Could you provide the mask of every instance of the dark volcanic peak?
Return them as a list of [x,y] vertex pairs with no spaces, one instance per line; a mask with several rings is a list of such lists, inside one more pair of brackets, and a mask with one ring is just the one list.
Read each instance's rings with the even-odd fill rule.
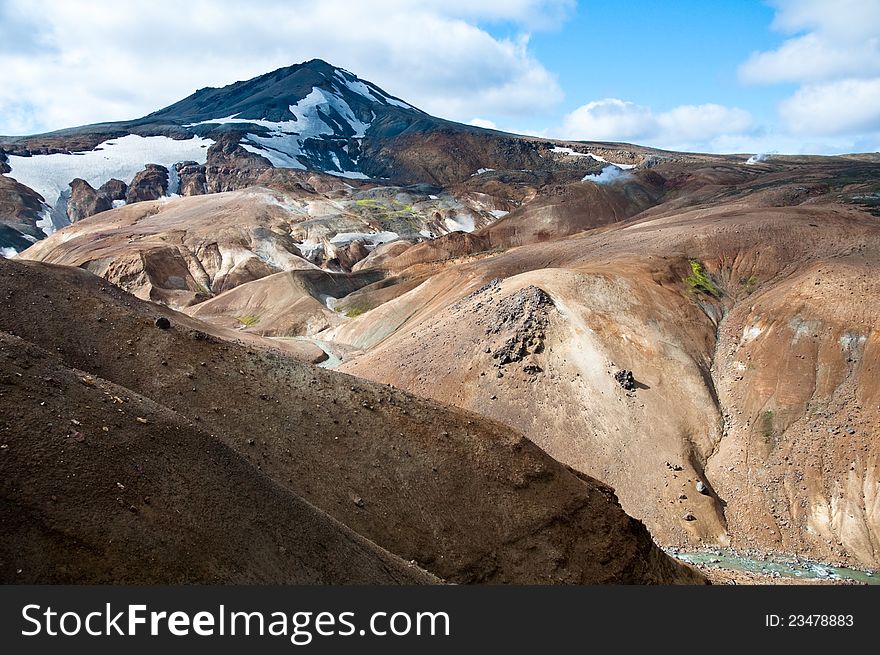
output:
[[[183,190],[216,191],[245,187],[260,175],[257,171],[274,167],[323,173],[350,179],[365,179],[390,176],[386,162],[375,163],[364,142],[368,137],[379,143],[416,125],[428,130],[443,123],[350,72],[315,59],[220,88],[204,88],[176,103],[137,120],[84,126],[36,136],[0,138],[0,153],[8,159],[0,163],[0,170],[42,196],[52,217],[48,232],[74,221],[63,205],[70,194],[69,184],[78,177],[96,189],[113,177],[129,184],[152,163],[173,172],[181,162],[189,162],[188,175],[204,182],[184,184]],[[169,180],[167,196],[178,192],[177,180]]]
[[156,121],[161,120],[183,123],[209,121],[226,118],[262,120],[275,122],[298,121],[300,112],[295,108],[318,89],[323,96],[334,96],[349,106],[353,114],[363,121],[368,123],[373,117],[370,112],[378,106],[382,108],[394,107],[422,113],[407,103],[390,95],[372,83],[360,79],[352,73],[333,66],[319,58],[304,63],[282,68],[246,81],[240,81],[221,88],[203,88],[186,98],[170,106],[148,115],[144,120]]
[[[504,171],[539,175],[561,171],[562,179],[582,179],[586,173],[598,173],[604,164],[636,165],[642,157],[627,148],[601,148],[593,156],[537,139],[481,129],[433,117],[350,72],[315,59],[220,88],[204,88],[174,104],[136,120],[77,127],[46,134],[21,137],[0,137],[0,202],[13,207],[0,215],[0,224],[8,228],[0,240],[7,254],[21,251],[27,243],[84,218],[120,205],[166,197],[230,191],[270,183],[290,175],[272,168],[330,175],[347,180],[342,184],[357,188],[353,179],[399,185],[426,183],[444,186],[461,184],[488,172],[506,179]],[[128,187],[125,195],[98,199],[97,191],[112,179]],[[475,181],[491,183],[490,175]],[[324,180],[332,187],[340,182]],[[40,198],[34,204],[28,194]]]

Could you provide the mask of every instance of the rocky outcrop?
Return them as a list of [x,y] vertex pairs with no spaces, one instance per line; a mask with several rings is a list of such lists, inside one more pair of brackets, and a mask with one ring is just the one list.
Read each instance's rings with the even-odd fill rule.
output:
[[330,260],[329,264],[338,266],[341,270],[350,271],[359,262],[366,258],[370,253],[363,241],[357,240],[342,247],[336,249],[334,258]]
[[613,376],[615,380],[624,390],[631,391],[636,388],[635,380],[632,371],[626,369],[622,369],[615,372]]
[[202,195],[207,193],[207,183],[205,166],[193,161],[179,162],[175,167],[179,180],[179,186],[178,191],[179,195],[185,196]]
[[112,202],[104,193],[97,191],[85,180],[76,177],[70,184],[71,193],[67,203],[67,214],[71,223],[74,223],[85,218],[112,208]]
[[109,200],[116,201],[125,200],[128,189],[128,185],[124,181],[113,178],[101,185],[99,191],[108,197]]
[[267,169],[272,168],[271,162],[259,155],[249,152],[234,140],[219,140],[208,149],[207,162],[205,166],[206,188],[208,193],[215,193],[240,189],[253,185],[259,176]]
[[144,170],[138,173],[132,181],[128,189],[126,196],[126,203],[129,204],[149,200],[156,200],[166,195],[168,190],[169,176],[168,168],[155,164],[147,164]]
[[[498,301],[494,318],[484,330],[490,339],[494,335],[510,335],[492,353],[493,360],[497,360],[499,369],[506,365],[522,361],[528,357],[542,351],[545,333],[548,323],[547,312],[549,307],[553,307],[553,300],[542,290],[532,284]],[[491,296],[500,290],[500,280],[496,278],[483,288],[490,293],[486,299],[476,303],[475,309],[482,308],[483,303],[494,304]],[[532,362],[527,362],[533,369],[538,366]],[[535,372],[541,372],[539,368]]]
[[29,246],[32,241],[46,236],[36,224],[40,217],[43,209],[42,197],[31,189],[6,176],[0,176],[0,248],[12,247],[19,251]]

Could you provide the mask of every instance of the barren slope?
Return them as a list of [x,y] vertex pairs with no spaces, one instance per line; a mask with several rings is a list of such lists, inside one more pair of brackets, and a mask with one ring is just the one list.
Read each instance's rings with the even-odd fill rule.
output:
[[[645,521],[661,542],[678,545],[717,543],[796,552],[878,566],[877,455],[880,419],[875,384],[867,374],[876,367],[876,300],[865,284],[880,267],[880,226],[874,216],[833,203],[770,208],[735,198],[729,203],[648,216],[642,220],[466,262],[458,260],[414,289],[323,335],[366,352],[342,365],[343,370],[468,408],[516,427],[559,460],[613,485],[627,510]],[[793,443],[782,448],[754,446],[767,411],[776,412],[767,441]],[[798,279],[813,280],[813,269],[833,273],[834,287],[797,282],[797,293],[788,290]],[[623,368],[634,372],[635,389],[625,391],[612,376]],[[752,374],[743,374],[740,347],[746,329]],[[774,331],[748,331],[756,316]],[[536,303],[533,287],[548,296]],[[711,285],[701,291],[697,276]]]
[[0,579],[4,583],[94,583],[145,584],[216,583],[360,584],[431,583],[437,580],[372,544],[272,481],[222,443],[179,414],[119,386],[64,365],[60,357],[0,331],[0,521],[4,536],[0,549]]
[[[101,377],[154,400],[194,422],[239,453],[283,489],[297,494],[380,546],[448,580],[460,582],[542,582],[598,583],[693,582],[701,579],[657,550],[644,526],[622,512],[611,489],[594,480],[573,473],[507,427],[385,387],[314,368],[274,354],[207,337],[179,314],[141,302],[83,271],[43,264],[1,261],[0,329],[57,351],[67,365]],[[171,329],[161,330],[152,325],[157,313],[170,317]]]

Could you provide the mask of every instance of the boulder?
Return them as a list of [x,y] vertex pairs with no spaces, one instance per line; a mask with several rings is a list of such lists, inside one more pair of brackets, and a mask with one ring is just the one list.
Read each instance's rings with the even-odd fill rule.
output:
[[132,181],[128,189],[126,196],[126,203],[129,204],[136,202],[159,199],[167,194],[169,178],[169,174],[168,169],[163,166],[155,164],[147,164],[144,170],[138,173]]
[[632,371],[624,369],[614,372],[614,378],[622,388],[628,391],[631,391],[635,389],[635,380]]
[[178,192],[180,196],[185,196],[202,195],[207,193],[207,186],[205,166],[193,161],[186,161],[174,165],[180,181]]
[[345,246],[336,249],[335,254],[335,261],[342,270],[349,271],[359,262],[367,257],[369,253],[364,242],[360,240],[355,240]]
[[128,189],[128,185],[124,181],[114,178],[102,184],[98,191],[104,194],[112,201],[125,200]]
[[70,196],[67,202],[67,215],[72,223],[112,208],[112,202],[105,194],[95,190],[88,182],[79,177],[70,182]]

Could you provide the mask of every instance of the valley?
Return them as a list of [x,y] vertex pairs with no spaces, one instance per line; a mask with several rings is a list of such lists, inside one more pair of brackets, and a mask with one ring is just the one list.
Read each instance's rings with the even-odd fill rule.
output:
[[[3,522],[12,536],[0,557],[3,581],[292,581],[408,583],[702,583],[707,574],[664,553],[741,553],[870,571],[880,569],[880,301],[875,281],[880,271],[880,156],[762,156],[670,152],[628,144],[553,140],[515,135],[437,119],[343,70],[316,59],[220,89],[207,89],[136,121],[95,125],[28,137],[0,137],[0,296],[3,372],[0,417],[4,454]],[[133,567],[133,555],[101,544],[97,526],[70,519],[85,514],[103,518],[106,530],[144,549],[149,566]],[[179,553],[201,548],[221,526],[235,525],[225,549],[212,549],[203,566],[166,567]],[[294,537],[272,527],[291,519],[317,526]],[[185,499],[194,531],[186,534],[171,520]],[[248,534],[272,557],[255,569]],[[145,535],[151,529],[168,536],[154,544]],[[17,546],[36,538],[45,552]],[[69,474],[88,481],[85,497]],[[249,501],[221,500],[219,489]]]

